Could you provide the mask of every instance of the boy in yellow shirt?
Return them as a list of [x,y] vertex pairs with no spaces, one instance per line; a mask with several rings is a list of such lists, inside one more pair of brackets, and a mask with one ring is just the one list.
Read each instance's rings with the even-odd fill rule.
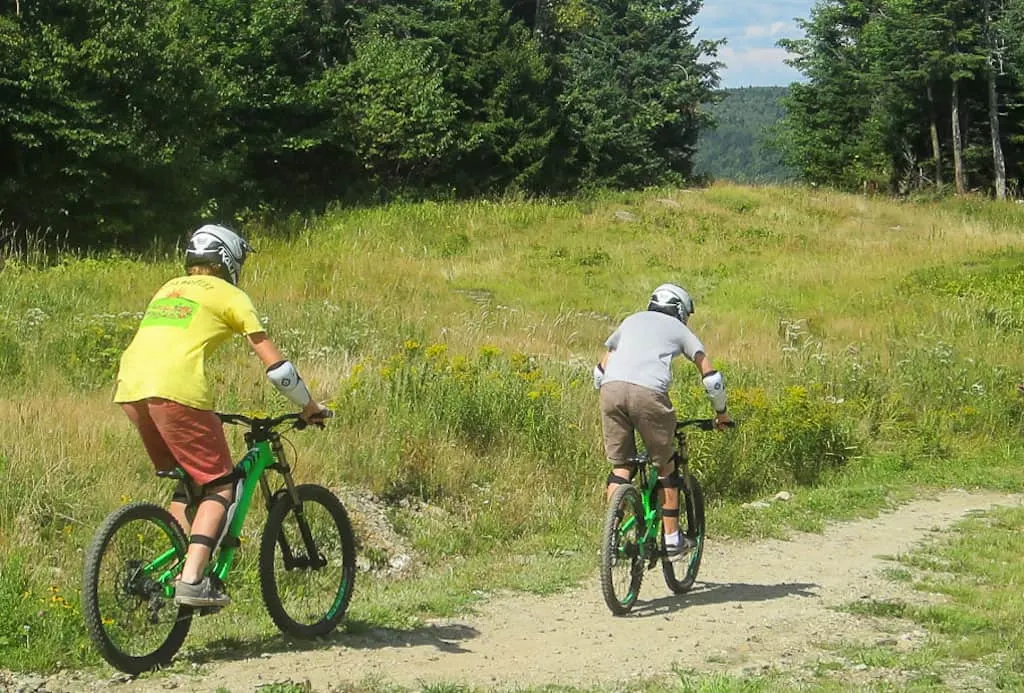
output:
[[200,499],[191,527],[187,518],[184,489],[177,490],[168,510],[190,537],[186,561],[176,587],[175,602],[191,606],[223,606],[231,602],[221,587],[203,573],[223,532],[227,511],[235,500],[234,465],[221,423],[214,411],[212,393],[206,377],[206,358],[235,334],[243,334],[266,368],[269,380],[302,411],[303,418],[310,422],[321,420],[330,413],[312,398],[303,380],[268,337],[248,296],[237,285],[240,270],[250,249],[245,240],[224,226],[206,225],[193,232],[185,253],[186,276],[169,280],[151,300],[133,340],[121,357],[115,398],[137,429],[156,470],[171,470],[180,465],[200,488],[197,495]]

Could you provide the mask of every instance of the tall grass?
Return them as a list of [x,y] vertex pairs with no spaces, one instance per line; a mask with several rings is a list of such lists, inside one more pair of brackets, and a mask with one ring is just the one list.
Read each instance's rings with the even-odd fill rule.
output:
[[[507,586],[545,588],[589,570],[606,472],[590,368],[617,321],[643,306],[650,288],[667,279],[688,287],[698,302],[692,325],[727,378],[732,411],[741,424],[735,435],[693,436],[694,465],[709,491],[712,532],[738,528],[725,522],[739,503],[783,488],[867,503],[857,489],[906,483],[1009,483],[1021,477],[1015,447],[1024,419],[1012,386],[1022,367],[1021,209],[997,203],[902,204],[795,188],[714,187],[703,191],[660,190],[560,203],[538,201],[404,204],[332,212],[280,237],[246,228],[258,249],[243,271],[243,284],[266,319],[269,332],[340,415],[326,431],[295,436],[300,479],[370,490],[387,504],[390,519],[416,550],[424,568],[397,592],[366,578],[352,606],[354,619],[388,624],[460,602],[443,594]],[[110,401],[112,373],[152,291],[180,271],[180,259],[113,257],[40,259],[7,257],[0,278],[0,660],[14,667],[48,669],[97,661],[80,632],[76,602],[82,549],[104,515],[129,497],[165,501],[170,489],[153,478],[135,433]],[[222,410],[271,411],[286,409],[241,342],[219,353],[210,372]],[[260,612],[247,551],[233,589],[238,617],[197,632],[196,644],[233,632],[258,640],[273,631]],[[692,366],[680,364],[672,395],[682,416],[710,412]]]

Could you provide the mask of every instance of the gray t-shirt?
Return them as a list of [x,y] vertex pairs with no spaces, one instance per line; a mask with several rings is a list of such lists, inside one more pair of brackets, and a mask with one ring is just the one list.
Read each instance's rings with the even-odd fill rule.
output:
[[627,317],[605,343],[606,347],[613,352],[609,357],[602,382],[623,381],[650,388],[663,393],[668,393],[671,377],[670,362],[676,355],[683,354],[692,361],[697,353],[704,351],[703,345],[690,329],[676,318],[656,311],[643,311]]

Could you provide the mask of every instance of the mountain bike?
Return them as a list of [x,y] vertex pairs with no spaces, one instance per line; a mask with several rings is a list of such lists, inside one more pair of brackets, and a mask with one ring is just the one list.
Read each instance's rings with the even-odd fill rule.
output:
[[[279,630],[298,637],[309,638],[329,634],[343,618],[353,592],[355,573],[355,539],[344,505],[330,490],[315,484],[295,485],[278,428],[286,424],[299,431],[307,426],[298,414],[287,414],[273,418],[252,418],[238,414],[217,414],[223,423],[245,426],[246,453],[235,466],[236,502],[225,532],[205,574],[226,582],[240,544],[243,526],[258,489],[268,512],[259,547],[258,566],[262,600]],[[150,503],[134,502],[111,512],[96,532],[85,554],[82,594],[83,614],[89,635],[105,660],[119,670],[134,675],[169,663],[186,639],[193,616],[217,612],[220,608],[179,606],[174,603],[174,584],[183,567],[189,539],[166,508]],[[188,506],[194,511],[197,499],[186,473],[178,468],[157,475],[183,482],[188,494]],[[281,482],[271,486],[270,472],[277,472]]]
[[705,535],[705,511],[703,491],[699,481],[689,471],[685,428],[693,426],[707,431],[715,430],[715,419],[692,419],[677,422],[675,431],[676,445],[675,461],[682,481],[680,492],[680,507],[686,507],[680,518],[680,531],[694,546],[680,562],[672,562],[665,552],[661,507],[658,501],[658,470],[645,452],[632,460],[636,464],[637,472],[632,483],[618,485],[609,500],[603,529],[600,579],[604,600],[614,615],[624,615],[630,611],[638,596],[644,573],[660,562],[666,584],[673,593],[682,594],[691,589],[696,579],[702,559]]

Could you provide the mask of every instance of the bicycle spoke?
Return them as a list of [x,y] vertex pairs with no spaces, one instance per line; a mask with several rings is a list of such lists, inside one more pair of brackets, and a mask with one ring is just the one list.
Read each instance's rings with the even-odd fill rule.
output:
[[261,551],[260,563],[264,599],[275,621],[281,629],[302,636],[321,635],[332,630],[345,611],[352,592],[355,564],[354,540],[343,507],[331,493],[322,487],[305,486],[300,488],[302,498],[301,515],[288,499],[282,499],[269,520]]
[[137,656],[151,652],[164,642],[175,621],[178,610],[164,594],[163,586],[154,579],[155,574],[145,571],[145,566],[166,549],[170,539],[152,521],[140,520],[127,523],[111,540],[101,560],[97,591],[100,613],[108,635],[115,646],[124,653]]
[[645,524],[639,494],[633,486],[623,486],[614,493],[610,501],[605,523],[601,574],[602,590],[609,608],[616,614],[625,614],[637,598],[644,571],[643,546]]
[[135,674],[169,662],[188,632],[191,611],[179,609],[173,602],[170,582],[180,569],[185,554],[185,539],[166,510],[149,504],[135,504],[123,508],[112,514],[98,531],[87,552],[83,582],[83,612],[90,635],[109,663],[127,673]]

